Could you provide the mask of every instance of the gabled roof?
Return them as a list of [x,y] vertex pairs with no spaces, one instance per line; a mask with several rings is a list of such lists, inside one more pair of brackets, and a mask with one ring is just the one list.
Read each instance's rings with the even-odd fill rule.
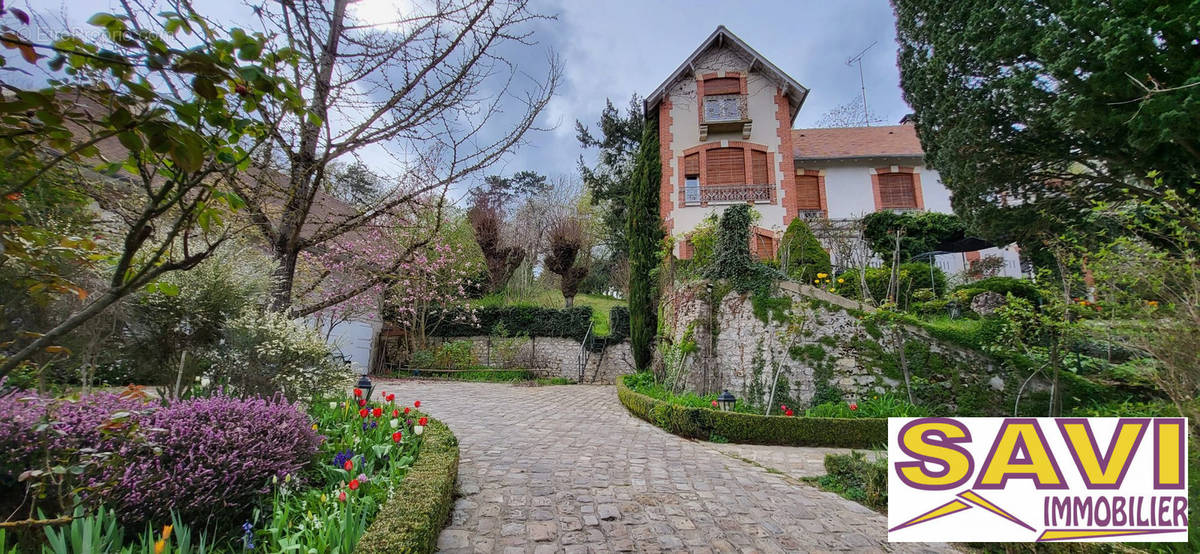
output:
[[924,155],[914,124],[889,126],[830,128],[792,129],[793,158],[797,160],[821,160],[875,158],[918,158]]
[[656,108],[665,96],[669,88],[687,71],[691,71],[694,63],[698,57],[711,47],[728,45],[741,50],[752,58],[750,70],[759,69],[776,79],[789,99],[790,109],[790,120],[794,120],[809,91],[808,89],[797,82],[735,35],[721,24],[716,29],[670,76],[645,99],[644,107],[647,113]]

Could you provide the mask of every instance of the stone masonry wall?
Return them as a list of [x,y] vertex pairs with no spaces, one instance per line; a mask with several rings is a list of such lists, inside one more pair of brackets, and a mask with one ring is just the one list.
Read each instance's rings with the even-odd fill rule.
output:
[[[440,342],[471,341],[475,360],[481,364],[498,368],[507,366],[517,369],[528,369],[543,377],[563,377],[585,383],[614,383],[617,376],[633,372],[631,351],[627,341],[610,345],[599,352],[584,352],[584,362],[582,379],[580,372],[581,343],[573,339],[553,337],[536,337],[515,341],[508,339],[484,336],[441,338]],[[509,354],[510,363],[505,363],[503,351],[505,341],[511,341],[513,353]]]
[[[1023,381],[982,353],[938,340],[921,329],[908,326],[884,328],[861,318],[870,309],[856,302],[811,288],[788,283],[775,293],[790,298],[792,310],[803,311],[803,327],[789,331],[773,321],[767,324],[756,313],[751,296],[730,292],[714,307],[710,307],[703,284],[677,290],[670,298],[666,322],[677,345],[687,337],[696,342],[697,352],[685,361],[686,388],[702,395],[728,389],[740,398],[748,398],[759,405],[766,402],[776,367],[781,375],[775,397],[802,407],[823,402],[857,399],[887,393],[906,394],[898,352],[903,345],[917,404],[933,407],[942,412],[985,415],[1013,409],[1010,401]],[[1026,385],[1025,394],[1046,389],[1045,383],[1036,380]],[[771,307],[764,301],[760,313]]]

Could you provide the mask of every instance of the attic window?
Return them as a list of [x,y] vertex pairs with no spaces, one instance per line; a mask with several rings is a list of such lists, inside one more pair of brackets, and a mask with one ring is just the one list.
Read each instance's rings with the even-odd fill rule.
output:
[[704,92],[706,96],[717,95],[741,94],[741,82],[739,78],[723,77],[725,78],[714,78],[705,80],[704,85]]

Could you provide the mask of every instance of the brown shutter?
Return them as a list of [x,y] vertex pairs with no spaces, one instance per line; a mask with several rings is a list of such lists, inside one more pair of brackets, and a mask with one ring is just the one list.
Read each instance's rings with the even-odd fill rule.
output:
[[712,95],[737,94],[741,93],[740,79],[736,78],[712,78],[704,81],[704,92],[705,96]]
[[726,148],[715,148],[708,151],[706,158],[706,172],[707,182],[703,185],[741,185],[746,184],[746,177],[744,152],[743,148],[730,147]]
[[819,180],[817,176],[804,175],[796,177],[796,206],[798,210],[821,210],[820,203]]
[[699,159],[699,153],[694,153],[689,155],[685,156],[684,163],[684,176],[698,176],[700,172]]
[[885,173],[878,176],[880,193],[881,207],[885,209],[916,209],[917,205],[912,173]]
[[768,153],[761,151],[753,150],[751,153],[751,164],[753,180],[751,184],[773,184],[770,177],[768,158]]

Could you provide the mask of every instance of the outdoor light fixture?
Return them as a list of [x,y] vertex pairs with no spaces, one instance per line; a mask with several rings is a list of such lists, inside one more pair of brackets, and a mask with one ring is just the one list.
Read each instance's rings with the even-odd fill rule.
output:
[[733,409],[736,399],[728,390],[725,390],[717,397],[716,401],[719,407],[723,411],[729,411]]
[[[362,367],[359,379],[354,388],[362,390],[364,395],[364,399],[369,401],[374,388],[374,384],[369,377],[369,368]],[[340,353],[335,353],[333,356],[335,363],[339,363],[345,365],[351,365],[351,360]]]

